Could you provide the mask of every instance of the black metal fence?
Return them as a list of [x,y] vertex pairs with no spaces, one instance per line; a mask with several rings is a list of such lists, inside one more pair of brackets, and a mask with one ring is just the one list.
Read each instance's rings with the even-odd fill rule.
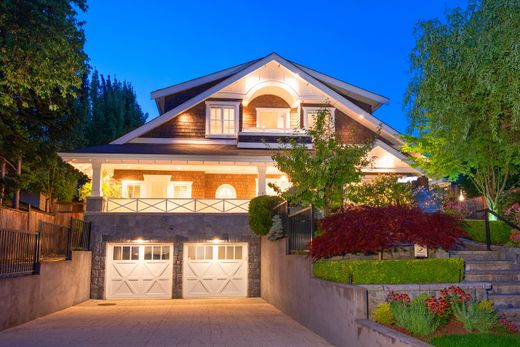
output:
[[287,254],[300,253],[308,251],[315,231],[315,219],[314,221],[315,212],[314,207],[311,205],[305,208],[297,207],[290,207],[286,201],[273,208],[273,215],[279,215],[282,221],[283,229],[287,236]]
[[486,242],[487,250],[490,251],[491,249],[491,236],[490,219],[489,214],[492,214],[496,219],[501,221],[509,226],[514,229],[520,230],[520,226],[517,225],[508,220],[503,216],[502,216],[495,212],[487,208],[475,212],[480,213],[484,213],[485,228]]
[[71,218],[70,224],[71,234],[71,250],[90,250],[91,228],[91,222],[86,222],[82,220],[76,219]]
[[34,274],[39,273],[39,250],[40,238],[39,233],[30,233],[21,231],[6,229],[0,229],[0,276],[7,274]]
[[39,232],[35,233],[31,233],[23,231],[6,229],[0,229],[0,277],[22,274],[35,274],[39,273],[40,260],[60,260],[71,259],[72,250],[90,250],[91,222],[87,223],[81,220],[71,219],[69,226],[50,223],[41,221],[39,225]]

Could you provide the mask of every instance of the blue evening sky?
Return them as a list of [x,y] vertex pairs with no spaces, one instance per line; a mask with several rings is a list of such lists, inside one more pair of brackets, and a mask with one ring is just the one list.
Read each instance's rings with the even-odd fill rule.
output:
[[131,82],[135,89],[139,103],[150,119],[159,115],[149,93],[158,89],[264,56],[274,51],[284,57],[329,75],[390,98],[390,102],[374,114],[389,125],[402,132],[406,131],[407,119],[402,109],[402,100],[409,78],[409,54],[414,44],[413,26],[419,21],[443,16],[447,9],[466,5],[466,0],[410,0],[284,1],[280,0],[246,1],[157,1],[88,0],[89,10],[83,17],[86,21],[86,50],[91,60],[90,64],[104,74]]

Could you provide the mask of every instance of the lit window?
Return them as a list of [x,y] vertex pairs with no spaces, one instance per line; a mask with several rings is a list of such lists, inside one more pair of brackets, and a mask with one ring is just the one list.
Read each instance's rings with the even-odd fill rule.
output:
[[181,199],[184,198],[191,198],[192,196],[192,182],[173,182],[171,183],[172,191],[171,197]]
[[216,198],[221,199],[233,199],[237,197],[236,191],[234,187],[232,185],[226,184],[222,184],[224,185],[219,186],[216,191]]
[[290,109],[286,108],[257,108],[257,118],[256,127],[266,129],[290,129]]
[[127,198],[140,198],[141,192],[141,186],[142,182],[128,181],[123,181],[122,188],[122,197]]
[[206,135],[210,137],[235,137],[238,130],[238,102],[206,102],[206,115],[207,119],[206,126]]
[[[303,107],[304,117],[304,128],[309,129],[314,127],[315,125],[316,118],[318,114],[323,108],[319,107]],[[327,107],[329,108],[325,108],[328,112],[330,116],[326,118],[326,122],[331,122],[330,124],[331,130],[334,130],[335,114],[335,108]]]

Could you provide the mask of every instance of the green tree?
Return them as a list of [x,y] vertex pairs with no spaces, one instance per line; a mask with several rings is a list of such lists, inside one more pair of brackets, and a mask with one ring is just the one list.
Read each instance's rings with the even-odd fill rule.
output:
[[388,174],[386,175],[379,175],[370,181],[365,181],[351,187],[352,192],[349,196],[350,203],[351,202],[358,205],[363,205],[376,207],[399,206],[409,206],[415,203],[411,185],[409,184],[397,182],[397,176]]
[[518,35],[520,28],[520,2],[516,0],[470,1],[466,10],[456,9],[449,13],[445,22],[436,19],[419,23],[416,29],[417,41],[411,55],[411,66],[412,78],[405,96],[405,104],[411,122],[405,150],[424,155],[413,160],[430,176],[435,178],[448,177],[454,181],[462,174],[468,177],[485,197],[489,208],[495,209],[508,187],[516,185],[519,181],[511,182],[510,178],[516,173],[520,164],[520,74],[520,48]]
[[130,83],[126,82],[121,82],[115,77],[113,81],[108,75],[106,79],[95,70],[92,75],[90,84],[89,97],[91,109],[87,127],[88,139],[87,144],[91,146],[108,143],[130,131],[144,124],[148,115],[143,113],[139,105],[136,100],[136,95]]
[[[77,10],[86,11],[86,5],[84,0],[57,0],[52,2],[44,0],[5,0],[0,2],[0,134],[0,151],[7,157],[15,160],[28,150],[32,150],[35,138],[44,133],[47,127],[66,122],[61,118],[64,113],[56,112],[66,105],[70,97],[75,97],[77,91],[81,86],[82,74],[86,69],[86,55],[83,49],[85,39],[82,24],[77,18]],[[40,111],[46,112],[44,116],[40,116]],[[44,138],[45,141],[53,140]]]
[[278,169],[286,174],[293,185],[284,195],[288,199],[292,202],[305,205],[311,203],[316,207],[323,210],[326,216],[335,208],[342,206],[346,196],[347,184],[358,182],[363,175],[361,169],[371,163],[368,153],[372,146],[372,142],[361,144],[343,144],[336,139],[334,131],[330,126],[331,117],[327,109],[322,109],[316,114],[314,126],[304,131],[313,139],[313,149],[309,150],[304,144],[298,143],[296,139],[292,139],[282,149],[273,151],[272,158]]

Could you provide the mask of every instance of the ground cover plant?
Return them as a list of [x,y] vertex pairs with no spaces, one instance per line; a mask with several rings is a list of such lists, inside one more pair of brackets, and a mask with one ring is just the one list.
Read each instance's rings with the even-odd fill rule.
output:
[[511,335],[483,334],[466,334],[464,335],[446,335],[432,338],[429,343],[437,347],[458,347],[462,346],[481,347],[487,347],[491,346],[496,347],[505,347],[520,346],[520,337]]

